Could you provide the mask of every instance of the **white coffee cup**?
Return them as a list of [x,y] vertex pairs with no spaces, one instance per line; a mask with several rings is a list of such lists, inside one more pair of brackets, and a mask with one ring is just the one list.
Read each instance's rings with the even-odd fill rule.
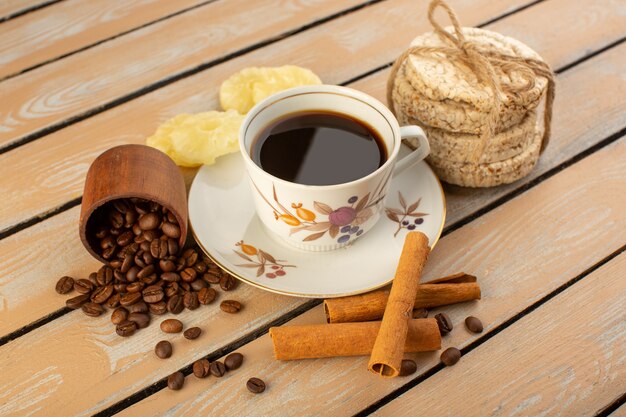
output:
[[[416,126],[400,127],[395,117],[381,102],[366,94],[349,88],[329,85],[314,85],[294,88],[272,95],[253,107],[244,120],[239,133],[240,149],[247,169],[258,216],[269,231],[291,245],[304,250],[319,251],[333,250],[351,243],[372,228],[380,218],[392,177],[422,160],[430,153],[429,143],[422,129]],[[266,172],[251,159],[251,149],[255,141],[268,125],[290,114],[310,111],[321,111],[343,114],[364,122],[375,130],[384,142],[388,157],[385,163],[372,173],[354,181],[332,185],[304,185],[283,180]],[[399,161],[398,156],[402,138],[418,138],[419,147]]]

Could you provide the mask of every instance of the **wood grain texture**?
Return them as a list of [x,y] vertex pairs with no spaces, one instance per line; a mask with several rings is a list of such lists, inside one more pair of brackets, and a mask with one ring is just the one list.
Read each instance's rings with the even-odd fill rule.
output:
[[12,20],[0,25],[0,79],[55,58],[166,16],[170,14],[204,2],[206,0],[184,0],[170,1],[148,0],[67,0],[28,14],[18,20]]
[[[452,346],[462,348],[481,336],[467,332],[462,322],[469,314],[478,317],[485,323],[485,334],[624,245],[624,237],[614,231],[626,228],[626,218],[623,214],[626,195],[617,191],[626,187],[626,139],[598,152],[442,239],[432,253],[424,275],[425,281],[452,271],[465,270],[476,275],[483,291],[483,300],[431,310],[430,316],[440,311],[447,311],[456,328],[442,340],[443,349]],[[271,339],[266,335],[239,349],[247,358],[242,368],[220,380],[197,380],[193,377],[187,378],[185,389],[178,392],[163,390],[125,410],[122,415],[146,416],[151,415],[189,416],[210,412],[221,415],[270,415],[278,409],[284,416],[352,415],[409,381],[411,377],[383,380],[367,371],[367,358],[339,358],[282,362],[273,360]],[[439,363],[439,352],[406,355],[417,360],[418,372],[413,378]],[[253,375],[265,379],[269,388],[262,396],[247,395],[244,382]],[[289,323],[324,323],[323,306],[319,307]],[[468,385],[472,379],[447,379],[437,386],[444,396],[451,385]],[[593,383],[595,373],[585,373],[581,378],[587,385]],[[606,338],[624,337],[616,328]],[[555,343],[559,343],[560,330],[552,333]],[[608,349],[597,353],[604,355],[618,352]],[[567,332],[585,334],[579,327]],[[572,308],[564,308],[562,314],[572,314]],[[604,315],[596,315],[592,319],[605,320]],[[580,212],[585,213],[585,222],[580,221]],[[490,342],[499,345],[498,335]],[[469,415],[463,412],[450,415]],[[486,362],[488,356],[479,356]],[[516,348],[507,343],[507,348]]]
[[[402,395],[376,412],[373,416],[393,416],[410,415],[415,409],[427,409],[430,416],[479,415],[522,415],[533,416],[546,415],[589,416],[626,391],[626,281],[623,274],[626,269],[626,254],[622,254],[538,309],[465,356],[453,367],[442,371]],[[450,383],[450,381],[465,381],[468,383]]]
[[11,97],[10,101],[0,101],[0,146],[8,144],[23,136],[87,111],[160,80],[259,42],[342,10],[363,0],[346,0],[339,2],[328,0],[261,0],[252,2],[245,0],[230,0],[211,3],[190,13],[185,13],[155,24],[53,63],[0,83],[0,96]]
[[[143,143],[160,122],[178,113],[203,111],[219,107],[217,96],[220,82],[232,73],[247,65],[277,65],[291,63],[312,67],[327,84],[342,82],[393,59],[415,34],[428,30],[429,26],[421,17],[414,26],[408,25],[399,32],[391,30],[372,35],[371,27],[361,22],[377,17],[375,13],[368,12],[379,5],[370,7],[208,70],[50,135],[0,156],[0,191],[5,197],[0,203],[0,231],[21,221],[48,211],[81,194],[86,169],[91,161],[107,148],[123,143]],[[486,2],[479,7],[473,8],[454,2],[455,6],[467,24],[474,24],[505,10],[500,2]],[[603,123],[612,127],[610,116],[622,116],[626,113],[617,111],[606,112],[607,106],[626,106],[620,92],[626,89],[626,83],[616,74],[617,83],[615,99],[605,102],[598,100],[599,110],[593,115],[606,117]],[[387,76],[380,73],[351,85],[381,98]],[[403,13],[409,15],[416,6],[412,1],[396,2],[397,14],[378,16],[378,22],[389,25]],[[365,43],[359,46],[345,47],[347,40],[365,38],[365,42],[376,36],[382,36],[370,47]],[[584,43],[573,47],[570,53],[574,58],[589,47]],[[511,27],[524,22],[518,21],[515,14],[504,19]],[[544,26],[535,28],[547,37],[554,36],[550,28]],[[550,60],[552,52],[538,45],[532,45]],[[589,133],[598,141],[603,138],[597,130]],[[615,58],[615,65],[623,72],[622,62]],[[20,172],[21,176],[17,178],[3,173]],[[609,36],[618,37],[622,31],[615,31]],[[557,97],[570,89],[562,87]],[[570,18],[574,24],[577,18],[573,12]],[[582,90],[587,94],[595,94],[595,90]],[[587,101],[585,94],[580,93],[579,98]],[[598,82],[608,92],[611,88]],[[190,177],[196,171],[188,170]],[[379,52],[384,59],[376,58]]]
[[31,8],[46,4],[50,2],[50,0],[2,0],[0,3],[0,19],[7,17]]

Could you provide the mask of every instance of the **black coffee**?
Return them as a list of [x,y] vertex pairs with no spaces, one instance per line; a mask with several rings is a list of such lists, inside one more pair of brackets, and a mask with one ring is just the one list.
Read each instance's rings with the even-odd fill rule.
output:
[[375,130],[363,122],[345,115],[329,112],[316,111],[290,114],[269,125],[258,137],[252,145],[251,152],[253,161],[265,171],[272,175],[287,181],[308,185],[329,185],[345,183],[361,178],[373,172],[385,163],[388,155],[383,141]]

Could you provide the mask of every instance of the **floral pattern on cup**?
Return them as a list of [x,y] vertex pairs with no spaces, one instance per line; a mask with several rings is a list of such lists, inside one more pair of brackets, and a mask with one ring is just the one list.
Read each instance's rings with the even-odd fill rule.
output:
[[388,174],[378,185],[374,191],[368,193],[361,197],[353,196],[346,199],[346,203],[336,209],[325,203],[314,201],[312,209],[304,207],[301,202],[292,202],[289,209],[279,201],[275,186],[273,185],[273,204],[263,195],[257,186],[253,183],[256,190],[267,204],[273,209],[275,221],[281,221],[291,227],[289,235],[301,232],[312,232],[303,237],[302,242],[314,241],[326,235],[335,240],[340,244],[346,244],[365,232],[361,226],[371,218],[375,212],[373,208],[384,201],[386,185],[390,178]]
[[280,276],[285,276],[287,272],[284,268],[295,268],[295,265],[286,264],[287,261],[283,260],[278,260],[268,253],[251,245],[247,244],[242,240],[234,244],[241,249],[239,250],[233,250],[237,255],[250,263],[238,264],[236,266],[247,268],[257,268],[256,274],[257,278],[264,274],[268,278],[273,279]]
[[421,225],[424,221],[423,217],[428,215],[428,213],[418,212],[416,211],[421,201],[421,198],[411,204],[407,204],[405,199],[401,192],[398,192],[399,202],[402,209],[399,209],[388,207],[385,210],[387,217],[392,221],[398,224],[398,227],[394,234],[395,238],[402,229],[406,229],[410,231],[415,230],[417,226]]

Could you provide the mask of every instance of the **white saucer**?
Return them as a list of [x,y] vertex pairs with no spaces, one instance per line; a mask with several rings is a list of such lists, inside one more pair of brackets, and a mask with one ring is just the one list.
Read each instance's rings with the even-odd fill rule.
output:
[[[189,220],[196,240],[205,253],[224,269],[241,280],[263,289],[286,295],[317,298],[327,298],[358,294],[386,285],[392,280],[408,226],[429,236],[430,246],[434,247],[442,231],[445,219],[445,200],[441,184],[426,162],[421,162],[394,178],[385,205],[387,212],[371,230],[347,247],[327,252],[311,252],[293,248],[268,233],[256,215],[242,158],[239,153],[218,158],[215,165],[202,167],[195,178],[189,194]],[[403,218],[408,224],[400,223],[408,209],[415,215]]]

